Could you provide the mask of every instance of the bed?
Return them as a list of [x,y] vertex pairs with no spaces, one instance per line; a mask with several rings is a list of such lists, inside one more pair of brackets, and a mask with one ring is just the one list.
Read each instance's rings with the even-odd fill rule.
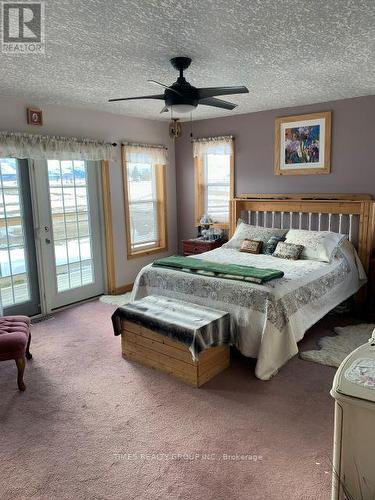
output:
[[[298,343],[310,327],[339,304],[359,291],[366,281],[369,257],[371,253],[373,232],[374,205],[370,198],[352,199],[269,199],[238,198],[232,201],[230,235],[234,232],[238,218],[246,219],[248,223],[264,227],[296,228],[310,230],[329,230],[348,235],[330,263],[308,260],[290,261],[263,254],[254,255],[240,252],[236,249],[223,247],[194,257],[209,261],[222,263],[235,262],[242,265],[277,269],[283,271],[283,277],[261,285],[250,283],[183,273],[176,270],[159,268],[149,265],[142,269],[135,282],[132,294],[133,301],[151,295],[169,297],[222,310],[231,313],[231,341],[243,355],[257,359],[255,373],[258,378],[268,381],[292,357],[298,353]],[[363,292],[357,299],[363,301],[365,297]]]

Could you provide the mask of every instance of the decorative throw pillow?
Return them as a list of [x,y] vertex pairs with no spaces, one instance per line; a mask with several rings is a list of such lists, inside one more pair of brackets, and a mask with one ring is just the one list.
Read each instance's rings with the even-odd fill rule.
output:
[[284,236],[272,236],[263,247],[263,253],[268,255],[272,255],[274,252],[279,241],[280,242],[286,241]]
[[291,260],[298,260],[300,257],[304,248],[302,245],[300,245],[284,242],[278,242],[275,250],[272,256],[276,257]]
[[264,245],[272,236],[285,236],[288,230],[286,229],[266,228],[258,226],[248,225],[250,224],[244,223],[240,218],[235,232],[231,239],[227,243],[223,245],[223,248],[229,248],[240,249],[242,242],[246,239],[263,241]]
[[346,237],[346,235],[336,233],[329,231],[313,231],[290,229],[285,240],[288,243],[303,245],[304,249],[300,258],[325,262],[330,262],[331,259],[335,254],[339,246]]
[[245,252],[255,254],[260,254],[263,243],[262,241],[256,240],[245,239],[242,243],[240,249],[241,252]]

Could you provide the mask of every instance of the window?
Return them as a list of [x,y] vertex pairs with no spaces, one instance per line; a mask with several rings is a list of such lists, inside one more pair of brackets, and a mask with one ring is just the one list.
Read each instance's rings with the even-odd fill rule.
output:
[[87,167],[87,162],[82,160],[72,161],[47,160],[48,178],[52,225],[54,241],[55,262],[57,277],[57,291],[61,292],[93,283],[94,281],[92,247],[92,235],[90,219]]
[[18,160],[13,158],[0,158],[0,283],[1,297],[0,302],[5,308],[16,304],[25,302],[30,299],[30,289],[29,276],[27,266],[27,252],[25,234],[24,219],[21,188],[20,167]]
[[123,165],[127,238],[128,258],[162,251],[167,248],[166,233],[166,205],[165,182],[166,148],[137,145],[124,145],[123,150]]
[[230,218],[230,201],[234,196],[234,162],[233,137],[218,137],[210,139],[202,139],[194,142],[195,187],[195,221],[197,226],[203,214],[209,215],[213,220],[216,226],[225,228],[228,227]]

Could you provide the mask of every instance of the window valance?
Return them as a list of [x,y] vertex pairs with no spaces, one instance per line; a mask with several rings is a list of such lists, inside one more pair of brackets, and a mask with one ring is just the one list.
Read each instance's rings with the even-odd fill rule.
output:
[[205,154],[231,154],[233,150],[233,143],[234,137],[230,135],[231,136],[222,136],[212,137],[193,139],[193,156],[198,157]]
[[139,143],[123,143],[124,159],[126,162],[148,164],[167,165],[167,148],[163,145],[137,144]]
[[94,140],[69,137],[36,135],[24,133],[5,132],[0,132],[0,157],[10,157],[24,159],[42,159],[85,160],[111,160],[114,148],[112,144]]

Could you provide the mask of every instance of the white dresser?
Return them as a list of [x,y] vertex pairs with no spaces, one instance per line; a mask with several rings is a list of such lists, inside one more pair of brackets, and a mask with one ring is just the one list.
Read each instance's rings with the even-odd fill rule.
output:
[[333,456],[332,500],[340,500],[345,498],[345,487],[350,494],[349,498],[365,500],[373,500],[375,496],[375,341],[360,347],[351,353],[342,363],[338,369],[334,379],[331,394],[335,399],[334,447]]

